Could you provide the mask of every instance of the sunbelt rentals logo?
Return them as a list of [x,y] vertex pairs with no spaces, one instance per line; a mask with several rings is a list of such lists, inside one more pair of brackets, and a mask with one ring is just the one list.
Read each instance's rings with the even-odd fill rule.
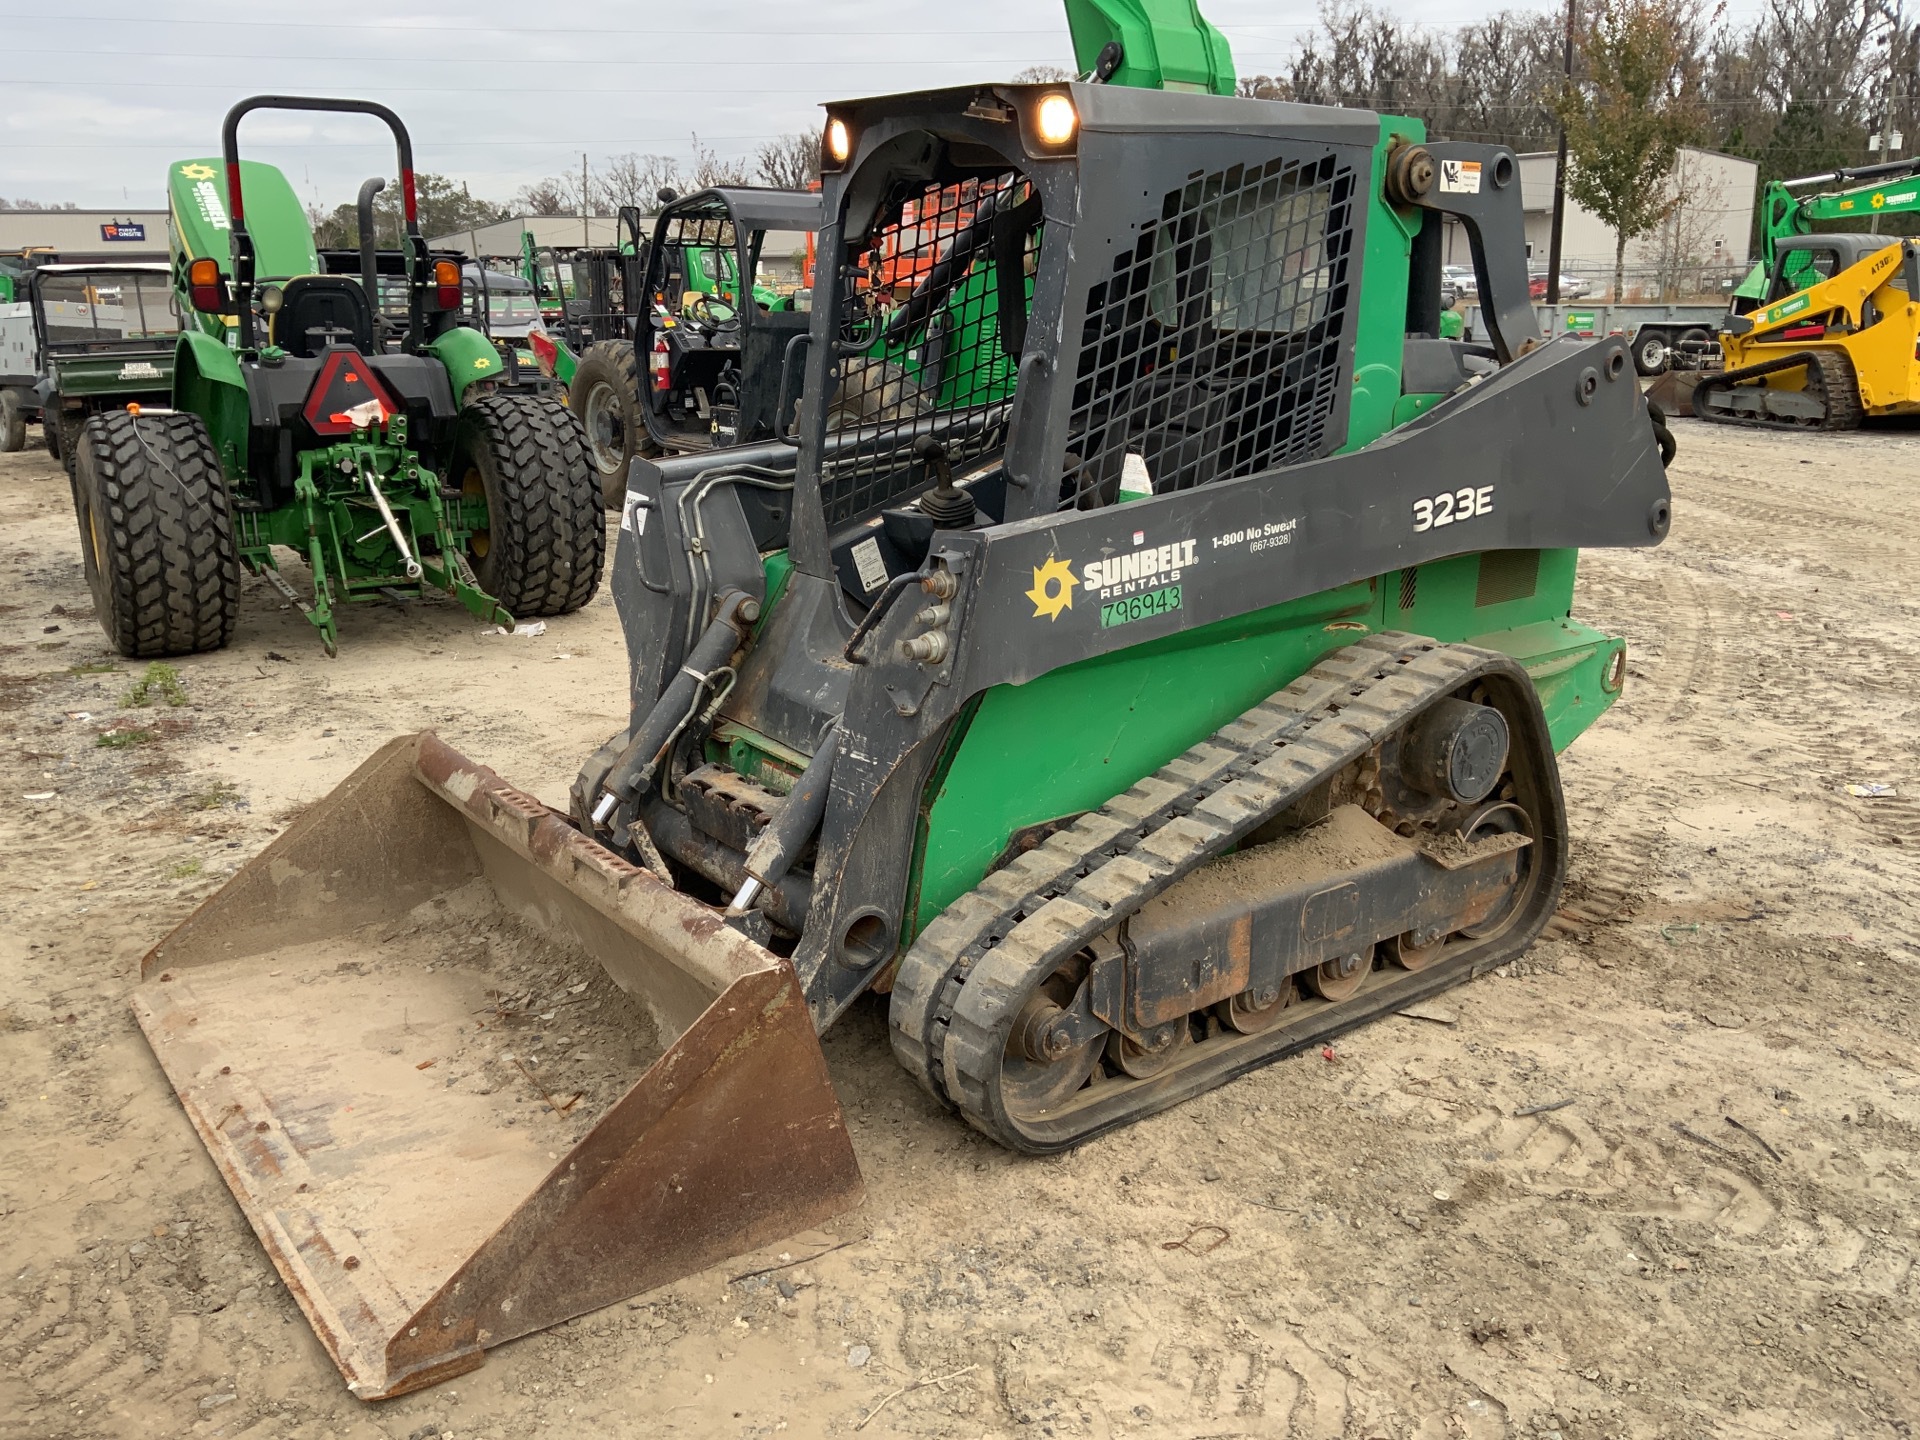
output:
[[1033,568],[1033,586],[1025,593],[1034,606],[1034,617],[1057,620],[1062,613],[1073,608],[1074,590],[1083,589],[1089,597],[1107,602],[1152,592],[1181,580],[1185,571],[1197,563],[1198,541],[1189,538],[1158,544],[1148,543],[1144,531],[1134,531],[1132,549],[1109,557],[1080,563],[1077,576],[1073,564],[1051,553],[1046,562]]
[[1034,616],[1056,620],[1063,611],[1072,609],[1072,592],[1077,583],[1069,564],[1050,554],[1047,562],[1033,569],[1033,587],[1025,593],[1035,606]]
[[217,174],[212,166],[197,161],[180,166],[180,175],[193,183],[192,192],[196,206],[203,220],[213,229],[230,230],[230,222],[223,200],[214,182]]
[[1805,294],[1801,294],[1773,307],[1768,313],[1768,323],[1773,323],[1809,309],[1811,304],[1811,297]]

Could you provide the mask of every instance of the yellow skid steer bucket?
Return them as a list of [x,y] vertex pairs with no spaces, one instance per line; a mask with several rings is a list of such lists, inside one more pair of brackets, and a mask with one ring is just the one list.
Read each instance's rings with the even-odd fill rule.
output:
[[145,958],[133,1008],[152,1048],[255,1231],[357,1396],[395,1396],[479,1366],[486,1348],[670,1281],[835,1216],[858,1203],[863,1188],[842,1115],[795,976],[787,962],[722,924],[717,913],[607,851],[540,804],[426,733],[393,740],[250,863]]

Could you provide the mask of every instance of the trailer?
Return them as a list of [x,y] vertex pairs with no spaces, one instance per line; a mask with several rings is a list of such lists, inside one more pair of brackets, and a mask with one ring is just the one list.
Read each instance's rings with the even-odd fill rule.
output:
[[[1716,329],[1729,308],[1726,302],[1693,303],[1603,304],[1541,304],[1534,307],[1543,336],[1568,335],[1586,339],[1618,334],[1627,337],[1635,370],[1643,377],[1658,376],[1674,365],[1689,369],[1712,368],[1720,363]],[[1470,300],[1465,306],[1464,340],[1474,341],[1483,331],[1478,303]]]

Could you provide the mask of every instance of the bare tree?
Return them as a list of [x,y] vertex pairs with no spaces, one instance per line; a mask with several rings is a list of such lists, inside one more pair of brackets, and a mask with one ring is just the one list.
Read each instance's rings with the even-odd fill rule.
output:
[[1656,280],[1662,301],[1705,293],[1705,273],[1713,262],[1712,248],[1714,239],[1724,228],[1727,207],[1724,189],[1696,152],[1680,151],[1671,174],[1671,196],[1667,212],[1653,233],[1652,246]]
[[762,145],[756,158],[759,177],[765,184],[783,189],[805,189],[818,177],[821,131],[814,129],[788,133]]
[[1285,97],[1298,102],[1368,108],[1422,119],[1432,124],[1441,108],[1449,66],[1444,43],[1433,33],[1407,27],[1393,14],[1358,0],[1328,0],[1320,10],[1320,32],[1302,39],[1286,78]]
[[33,212],[46,212],[71,211],[78,208],[75,202],[44,202],[23,198],[9,200],[0,196],[0,211]]
[[1459,29],[1454,36],[1446,101],[1436,118],[1438,131],[1448,138],[1508,144],[1521,151],[1552,148],[1557,134],[1550,98],[1562,72],[1562,31],[1559,16],[1503,10]]
[[1284,101],[1292,98],[1291,86],[1287,77],[1261,74],[1239,76],[1236,82],[1236,94],[1240,97]]
[[1865,157],[1865,134],[1877,119],[1890,57],[1885,46],[1893,37],[1890,17],[1880,0],[1773,0],[1747,32],[1718,34],[1706,51],[1704,96],[1709,132],[1721,146],[1752,156],[1761,166],[1762,178],[1780,178],[1855,162]]
[[1072,81],[1078,78],[1076,73],[1058,65],[1048,64],[1037,64],[1028,66],[1016,73],[1013,79],[1015,83],[1059,83]]
[[681,183],[676,162],[669,156],[628,152],[611,157],[602,164],[600,176],[600,197],[611,210],[633,205],[645,213],[652,213],[659,205],[659,193],[666,188],[679,189]]
[[1702,44],[1703,28],[1719,18],[1719,6],[1706,12],[1683,0],[1594,0],[1586,25],[1575,33],[1581,76],[1563,84],[1555,108],[1567,132],[1569,161],[1568,193],[1615,231],[1614,300],[1623,296],[1626,244],[1657,227],[1675,203],[1669,179],[1680,146],[1696,138],[1704,124]]
[[549,177],[522,188],[516,196],[515,205],[525,213],[537,216],[550,216],[578,212],[571,209],[569,188],[566,181],[556,177]]
[[735,186],[752,184],[752,175],[747,161],[740,159],[723,159],[694,133],[691,138],[692,162],[684,177],[687,189],[695,190],[718,186]]

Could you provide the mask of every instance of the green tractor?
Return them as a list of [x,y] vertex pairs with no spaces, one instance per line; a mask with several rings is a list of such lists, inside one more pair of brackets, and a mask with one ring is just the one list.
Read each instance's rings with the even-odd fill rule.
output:
[[[605,545],[602,508],[576,420],[554,399],[499,389],[504,364],[484,334],[460,324],[463,295],[459,262],[430,256],[418,228],[410,137],[399,118],[382,105],[345,99],[261,96],[235,104],[223,122],[223,157],[176,162],[169,174],[174,283],[180,306],[199,320],[180,335],[168,411],[124,409],[92,417],[76,441],[75,494],[85,567],[103,628],[121,653],[139,658],[213,650],[229,643],[238,618],[242,568],[264,577],[308,615],[329,655],[337,652],[338,605],[351,601],[416,599],[432,586],[493,625],[580,608],[596,590]],[[238,123],[259,109],[368,114],[387,124],[398,145],[404,224],[404,316],[386,314],[370,236],[363,236],[361,275],[327,274],[299,200],[277,168],[238,158]],[[304,597],[280,570],[279,553],[290,551],[311,570]]]

